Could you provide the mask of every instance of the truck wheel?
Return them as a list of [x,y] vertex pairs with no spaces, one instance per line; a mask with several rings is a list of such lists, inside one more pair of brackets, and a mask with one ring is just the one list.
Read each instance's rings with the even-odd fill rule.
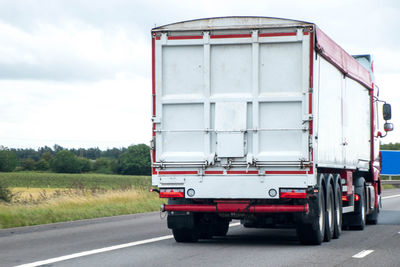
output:
[[[336,182],[335,185],[335,209],[334,228],[334,232],[332,238],[336,239],[340,237],[342,226],[342,197],[341,187],[340,187],[338,182]],[[338,181],[340,182],[340,178]]]
[[324,239],[325,231],[326,216],[325,209],[325,191],[321,185],[318,196],[318,216],[315,218],[313,223],[299,223],[297,226],[297,234],[299,239],[302,244],[307,245],[320,245]]
[[199,234],[196,228],[192,229],[183,228],[181,229],[172,229],[173,235],[176,242],[196,242],[198,239],[199,238]]
[[325,225],[326,227],[324,239],[325,242],[329,242],[331,239],[334,233],[335,215],[335,209],[334,196],[333,189],[331,183],[327,183],[327,187],[326,212],[326,221]]
[[373,212],[371,214],[367,215],[367,224],[377,225],[376,224],[378,223],[378,219],[380,210],[380,197],[378,194],[378,203],[377,207],[375,207]]
[[219,221],[218,221],[214,229],[214,236],[226,236],[229,229],[229,220],[221,220]]
[[351,228],[351,229],[358,230],[362,230],[365,228],[366,220],[366,200],[365,187],[363,186],[361,191],[358,203],[358,207],[355,219],[355,223]]

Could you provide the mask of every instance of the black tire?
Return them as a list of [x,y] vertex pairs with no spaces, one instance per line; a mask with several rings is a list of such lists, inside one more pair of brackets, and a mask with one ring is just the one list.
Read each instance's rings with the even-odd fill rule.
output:
[[324,239],[325,231],[326,214],[325,211],[325,191],[321,185],[318,196],[318,215],[315,219],[313,223],[299,223],[296,228],[298,237],[301,243],[305,245],[320,245]]
[[377,207],[375,207],[373,212],[371,214],[367,215],[366,222],[367,220],[367,224],[375,225],[378,224],[378,220],[380,211],[380,197],[378,194],[378,203]]
[[355,214],[355,223],[352,224],[351,229],[356,230],[362,230],[365,228],[366,222],[366,207],[367,209],[366,202],[366,197],[365,186],[363,186],[361,190],[357,207],[357,211]]
[[214,236],[226,236],[228,232],[229,228],[229,220],[219,220],[216,225],[214,229]]
[[332,238],[334,233],[335,215],[335,208],[334,195],[333,188],[330,182],[327,185],[326,203],[326,207],[325,211],[326,215],[325,232],[324,240],[325,242],[329,242]]
[[198,240],[199,236],[197,229],[191,229],[184,228],[180,229],[172,229],[173,235],[176,242],[185,242],[183,243],[191,242],[195,242]]
[[339,186],[340,180],[340,176],[339,178],[335,183],[335,209],[334,228],[334,232],[332,238],[337,239],[341,234],[343,217],[342,208],[342,193],[340,185]]

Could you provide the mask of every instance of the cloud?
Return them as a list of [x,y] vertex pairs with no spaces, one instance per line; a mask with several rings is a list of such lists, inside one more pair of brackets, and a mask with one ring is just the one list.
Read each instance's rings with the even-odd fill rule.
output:
[[[283,0],[279,1],[233,0],[228,2],[215,0],[172,1],[106,0],[40,0],[1,0],[0,5],[0,140],[9,147],[35,147],[57,143],[68,147],[91,146],[126,146],[132,143],[148,142],[150,135],[151,48],[150,31],[152,27],[192,19],[219,16],[264,16],[290,18],[314,22],[351,54],[372,53],[375,57],[375,67],[378,83],[381,89],[381,96],[393,104],[395,125],[400,125],[395,106],[400,104],[396,82],[400,79],[400,57],[398,45],[400,37],[397,33],[400,26],[400,4],[399,0],[377,1],[372,0],[334,1],[306,0],[302,1]],[[395,133],[382,141],[395,140],[400,135]]]
[[134,40],[123,28],[117,26],[105,29],[96,28],[78,21],[70,21],[62,25],[38,24],[32,32],[26,32],[16,27],[0,22],[0,61],[0,79],[27,79],[72,81],[77,80],[92,80],[111,79],[120,73],[129,73],[133,75],[149,75],[150,65],[146,55],[150,53],[150,49],[144,36],[139,33],[135,34]]
[[127,146],[133,143],[144,143],[148,144],[151,136],[151,81],[140,77],[126,78],[120,76],[118,80],[102,80],[104,81],[68,84],[56,82],[30,81],[0,81],[0,86],[2,90],[2,97],[0,101],[0,135],[2,144],[11,147],[37,147],[45,145],[51,146],[55,143],[68,147],[93,147],[98,146],[102,148],[117,146]]

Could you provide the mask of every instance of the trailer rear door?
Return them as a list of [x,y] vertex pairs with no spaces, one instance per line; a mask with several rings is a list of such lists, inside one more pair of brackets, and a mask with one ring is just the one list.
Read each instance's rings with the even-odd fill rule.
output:
[[155,161],[165,163],[196,163],[209,164],[215,161],[250,162],[262,164],[268,162],[289,162],[310,161],[309,138],[310,133],[309,124],[311,110],[309,101],[310,51],[310,34],[302,29],[281,29],[280,31],[266,32],[255,30],[245,32],[241,31],[231,31],[222,33],[203,31],[181,36],[173,32],[165,33],[158,33],[153,42],[155,79],[155,115],[153,119],[156,128],[155,141],[156,150]]

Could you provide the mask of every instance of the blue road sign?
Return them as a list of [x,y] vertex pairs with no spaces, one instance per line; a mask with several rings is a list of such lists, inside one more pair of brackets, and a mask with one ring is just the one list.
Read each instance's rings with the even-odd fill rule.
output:
[[383,151],[382,149],[381,153],[382,157],[382,167],[381,174],[384,175],[400,175],[400,151]]

